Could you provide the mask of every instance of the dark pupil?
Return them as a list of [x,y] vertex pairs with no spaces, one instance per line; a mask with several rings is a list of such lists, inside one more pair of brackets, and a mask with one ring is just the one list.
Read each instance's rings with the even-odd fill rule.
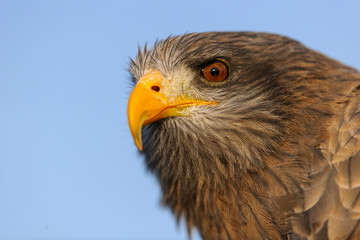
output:
[[210,70],[211,75],[215,77],[219,75],[220,72],[218,68],[215,67]]

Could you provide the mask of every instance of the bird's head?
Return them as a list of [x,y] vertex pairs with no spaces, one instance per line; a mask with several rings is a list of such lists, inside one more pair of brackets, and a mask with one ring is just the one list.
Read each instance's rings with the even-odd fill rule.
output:
[[[189,159],[199,169],[204,169],[205,165],[216,165],[218,161],[228,163],[232,161],[243,169],[249,169],[263,165],[261,158],[275,148],[281,141],[284,131],[287,117],[285,108],[289,108],[289,97],[287,84],[280,82],[287,72],[282,69],[289,59],[295,56],[294,52],[301,52],[304,48],[297,42],[277,35],[253,33],[218,33],[195,33],[169,38],[163,41],[156,42],[152,50],[144,49],[139,51],[137,58],[130,63],[130,71],[136,84],[130,97],[128,107],[128,119],[132,135],[139,150],[144,150],[150,164],[157,165],[167,161],[172,167],[172,159]],[[182,160],[176,160],[178,165]]]
[[[214,32],[187,34],[156,42],[151,51],[146,48],[139,50],[137,58],[131,62],[130,69],[135,85],[128,104],[128,116],[130,128],[137,147],[144,152],[148,168],[157,174],[163,191],[163,203],[169,206],[178,217],[186,216],[188,226],[196,225],[204,235],[204,239],[230,239],[228,227],[234,231],[234,239],[256,238],[261,239],[280,239],[280,234],[275,232],[276,237],[262,233],[265,225],[270,232],[281,226],[286,234],[291,226],[283,220],[285,215],[292,212],[295,204],[303,205],[299,192],[303,193],[302,184],[307,181],[310,163],[321,167],[324,161],[319,146],[327,141],[327,129],[330,124],[332,93],[338,90],[328,83],[340,77],[339,72],[355,72],[291,39],[277,35],[261,33],[248,33]],[[253,235],[253,226],[258,226],[260,218],[251,216],[258,215],[270,220],[259,227],[259,235]]]

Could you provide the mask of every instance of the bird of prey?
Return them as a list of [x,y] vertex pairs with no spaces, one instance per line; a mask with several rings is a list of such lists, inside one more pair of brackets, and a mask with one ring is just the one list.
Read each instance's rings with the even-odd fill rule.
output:
[[225,239],[360,239],[360,72],[307,47],[292,39],[274,34],[249,32],[210,32],[185,34],[157,41],[152,49],[140,49],[136,58],[129,65],[135,87],[130,96],[128,106],[128,117],[130,129],[137,146],[144,156],[147,166],[157,177],[163,193],[162,202],[171,209],[177,219],[184,218],[190,230],[194,225],[205,240]]

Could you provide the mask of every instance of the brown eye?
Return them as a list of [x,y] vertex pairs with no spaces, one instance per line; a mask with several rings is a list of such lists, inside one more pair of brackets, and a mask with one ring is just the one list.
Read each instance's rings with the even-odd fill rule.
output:
[[227,79],[229,73],[228,68],[226,64],[220,61],[216,61],[208,64],[202,69],[202,73],[204,78],[209,81],[218,82],[225,81],[223,80]]

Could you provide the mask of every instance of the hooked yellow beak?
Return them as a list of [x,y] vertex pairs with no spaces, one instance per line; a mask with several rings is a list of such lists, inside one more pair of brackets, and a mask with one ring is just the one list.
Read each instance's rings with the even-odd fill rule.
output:
[[175,116],[184,116],[181,110],[193,105],[201,105],[216,104],[216,102],[211,102],[192,99],[186,96],[180,96],[174,99],[170,100],[164,95],[163,76],[159,71],[155,70],[142,76],[131,93],[128,104],[128,120],[130,129],[136,145],[140,151],[143,149],[141,133],[142,127],[163,118]]

